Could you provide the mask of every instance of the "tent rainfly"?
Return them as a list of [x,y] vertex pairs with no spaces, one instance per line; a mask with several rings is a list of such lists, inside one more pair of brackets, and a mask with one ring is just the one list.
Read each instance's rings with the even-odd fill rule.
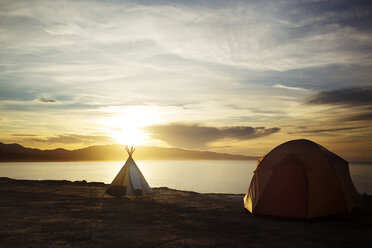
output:
[[105,192],[107,194],[115,197],[128,196],[140,196],[152,193],[152,190],[133,159],[132,156],[135,150],[132,146],[129,150],[127,146],[125,148],[129,155],[128,159],[124,165]]
[[289,141],[280,145],[259,160],[246,196],[244,198],[244,207],[252,213],[285,217],[307,219],[330,215],[348,216],[353,209],[359,205],[359,195],[351,179],[349,171],[348,162],[320,145],[308,140],[301,139]]

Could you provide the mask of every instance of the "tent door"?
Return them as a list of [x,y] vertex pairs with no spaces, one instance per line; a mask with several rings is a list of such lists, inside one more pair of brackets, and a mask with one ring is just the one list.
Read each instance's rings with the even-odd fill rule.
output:
[[288,161],[288,160],[276,166],[276,167],[256,207],[256,211],[257,213],[287,217],[300,218],[307,218],[308,192],[308,184],[306,171],[305,167],[294,161]]

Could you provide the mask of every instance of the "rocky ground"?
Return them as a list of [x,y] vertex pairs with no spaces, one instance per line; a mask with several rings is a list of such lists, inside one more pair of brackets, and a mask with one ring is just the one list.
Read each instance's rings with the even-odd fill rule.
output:
[[363,195],[361,207],[347,220],[331,217],[320,218],[308,221],[304,220],[295,220],[251,215],[243,209],[243,195],[231,194],[203,194],[181,191],[165,188],[155,188],[153,195],[137,198],[113,198],[102,195],[107,185],[100,183],[94,183],[59,181],[31,181],[0,178],[0,247],[168,247],[329,247],[371,247],[372,237],[372,197]]

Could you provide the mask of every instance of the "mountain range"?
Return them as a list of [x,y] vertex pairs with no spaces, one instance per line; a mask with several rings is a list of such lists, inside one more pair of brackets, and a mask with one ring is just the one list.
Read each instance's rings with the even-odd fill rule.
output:
[[[5,144],[0,142],[0,162],[31,162],[42,161],[46,162],[63,161],[115,161],[124,160],[128,157],[123,145],[116,144],[108,145],[90,146],[85,148],[73,150],[68,150],[60,148],[51,150],[43,150],[24,147],[19,144]],[[133,156],[136,160],[257,160],[259,157],[252,156],[238,155],[205,151],[200,151],[188,150],[177,148],[167,148],[143,146],[138,146]]]

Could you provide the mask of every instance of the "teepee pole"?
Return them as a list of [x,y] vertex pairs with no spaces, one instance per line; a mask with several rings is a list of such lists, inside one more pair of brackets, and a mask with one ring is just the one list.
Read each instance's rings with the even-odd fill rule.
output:
[[135,150],[133,146],[129,149],[129,148],[126,144],[125,149],[129,155],[131,157]]

